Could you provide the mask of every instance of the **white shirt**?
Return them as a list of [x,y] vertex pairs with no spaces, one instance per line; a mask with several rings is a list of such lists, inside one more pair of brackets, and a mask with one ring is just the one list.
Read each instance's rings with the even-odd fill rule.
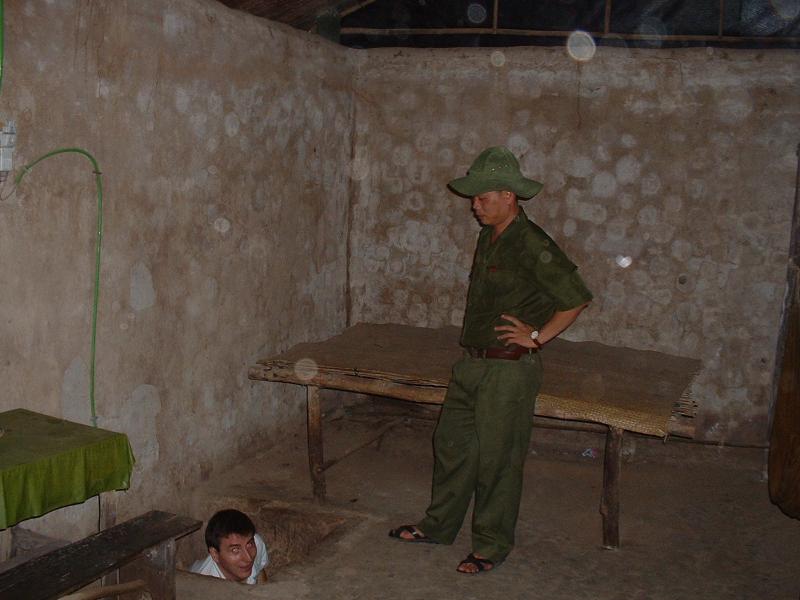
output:
[[[255,584],[259,574],[269,563],[268,552],[265,543],[259,534],[255,533],[254,538],[257,551],[253,564],[251,574],[244,582],[248,584]],[[225,579],[224,575],[217,564],[210,555],[203,560],[195,561],[190,568],[190,572],[202,575]]]

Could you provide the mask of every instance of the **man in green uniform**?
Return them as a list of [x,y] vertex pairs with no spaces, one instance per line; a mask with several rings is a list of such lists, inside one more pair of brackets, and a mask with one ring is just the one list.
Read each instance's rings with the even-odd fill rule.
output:
[[472,270],[461,340],[466,356],[456,363],[434,437],[435,460],[431,502],[424,519],[418,525],[406,525],[390,531],[390,536],[406,542],[452,543],[460,529],[471,498],[475,496],[472,524],[472,553],[458,565],[458,571],[473,574],[489,570],[501,562],[511,550],[520,501],[524,460],[528,452],[535,398],[541,382],[540,349],[572,324],[592,298],[573,264],[546,233],[527,218],[517,199],[529,199],[539,192],[543,185],[522,175],[516,157],[504,147],[490,147],[477,157],[466,176],[448,183],[455,193],[472,199],[472,210],[482,225]]

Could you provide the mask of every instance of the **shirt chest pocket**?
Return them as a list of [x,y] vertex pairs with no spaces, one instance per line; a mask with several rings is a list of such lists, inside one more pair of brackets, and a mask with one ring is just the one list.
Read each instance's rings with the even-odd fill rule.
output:
[[489,264],[486,268],[486,280],[489,293],[493,296],[500,296],[508,294],[518,287],[519,283],[519,275],[516,270],[503,265],[493,264]]

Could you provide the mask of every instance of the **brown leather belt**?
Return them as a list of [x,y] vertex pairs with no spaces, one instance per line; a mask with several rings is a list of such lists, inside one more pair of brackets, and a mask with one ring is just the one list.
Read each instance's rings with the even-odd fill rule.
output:
[[538,348],[527,348],[515,344],[505,348],[494,348],[496,347],[486,348],[464,347],[468,354],[473,358],[517,360],[524,355],[538,353]]

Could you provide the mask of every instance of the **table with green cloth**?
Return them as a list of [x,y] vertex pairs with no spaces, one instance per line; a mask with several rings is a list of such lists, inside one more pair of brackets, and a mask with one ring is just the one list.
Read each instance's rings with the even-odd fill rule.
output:
[[57,508],[78,503],[106,491],[128,489],[135,460],[128,439],[124,434],[83,425],[23,409],[16,409],[0,413],[0,529],[4,529],[26,519],[39,516]]

